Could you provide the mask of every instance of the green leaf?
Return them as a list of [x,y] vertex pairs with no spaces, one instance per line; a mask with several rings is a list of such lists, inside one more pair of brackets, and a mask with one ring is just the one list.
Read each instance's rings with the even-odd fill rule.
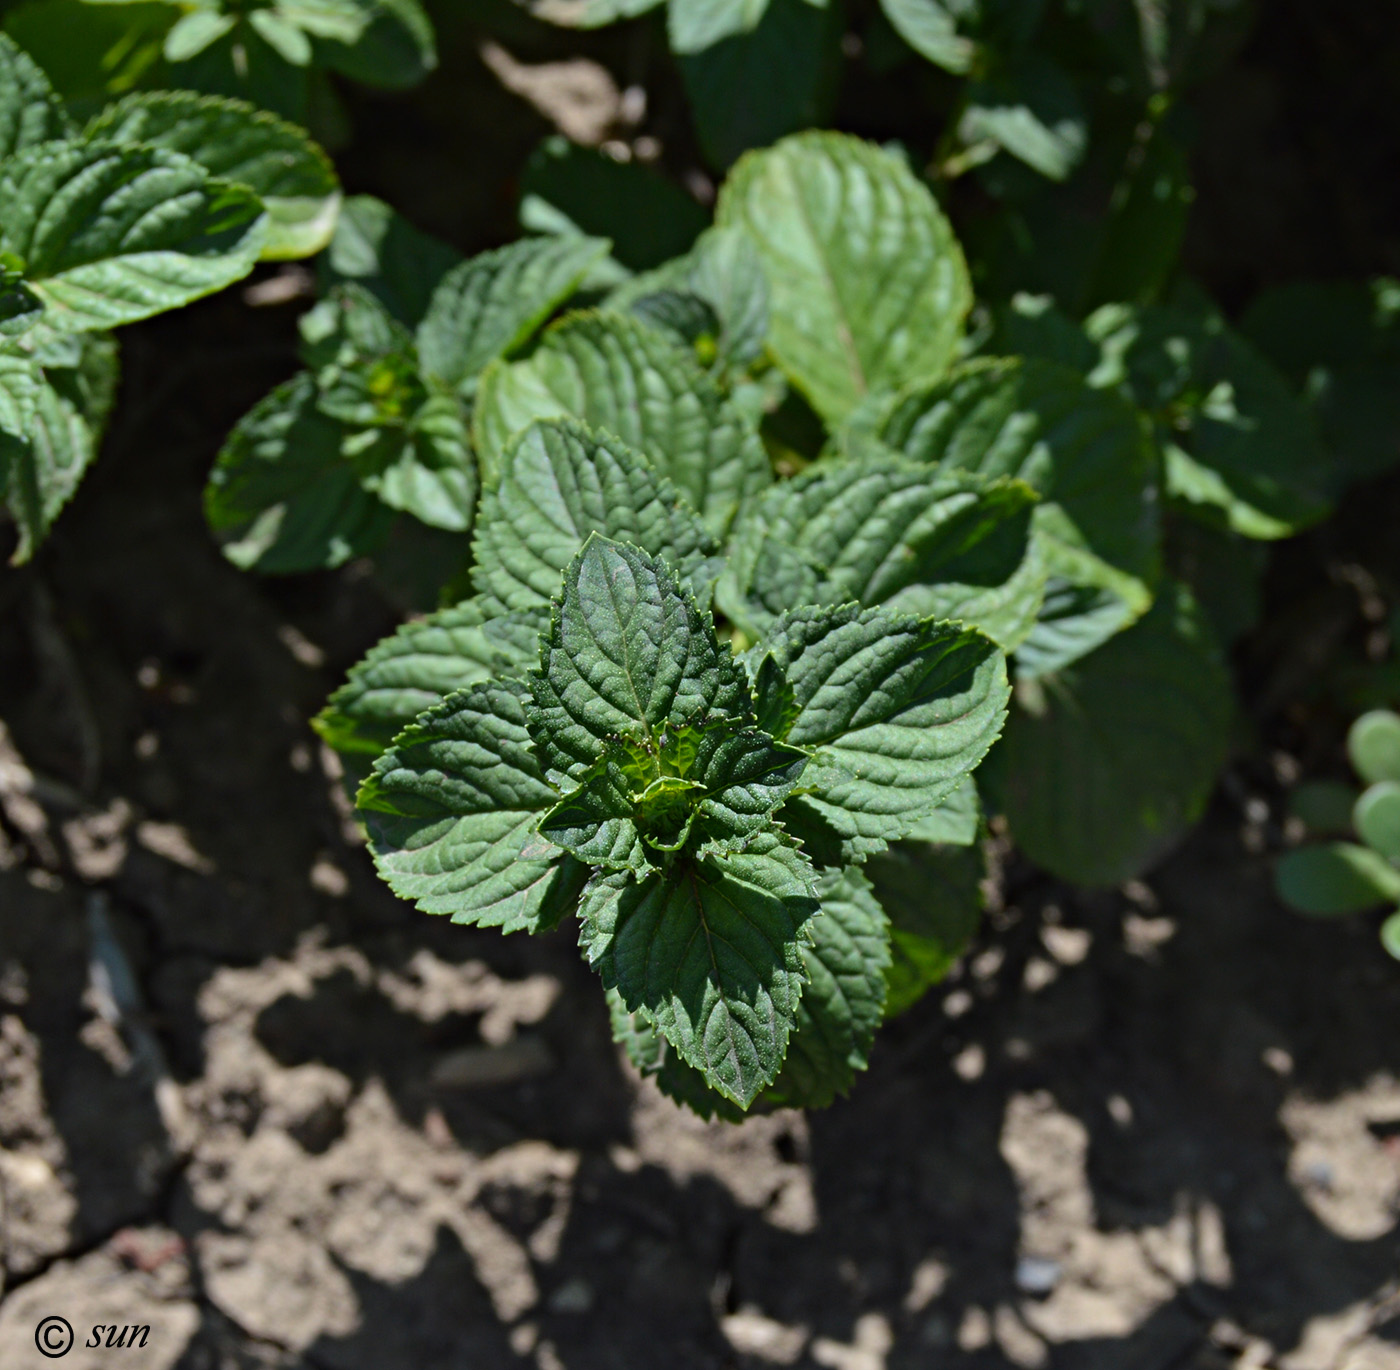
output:
[[450,915],[453,922],[535,932],[551,927],[572,907],[583,886],[587,870],[535,831],[540,814],[559,797],[540,773],[525,726],[526,687],[518,681],[480,682],[449,696],[404,730],[378,762],[357,796],[357,808],[368,829],[376,865],[389,886],[424,912]]
[[164,56],[169,63],[181,63],[195,57],[232,31],[236,23],[235,17],[207,10],[196,10],[184,14],[166,34],[164,45]]
[[1386,902],[1400,901],[1400,871],[1377,852],[1351,843],[1335,842],[1322,845],[1302,847],[1288,853],[1280,860],[1276,869],[1276,882],[1279,895],[1294,911],[1313,916],[1337,916],[1361,912]]
[[885,1012],[886,980],[891,963],[888,921],[865,875],[854,867],[823,872],[815,885],[822,913],[810,923],[812,942],[801,951],[808,982],[798,1006],[795,1026],[782,1069],[769,1094],[776,1103],[805,1108],[822,1108],[848,1092],[857,1074],[868,1066],[868,1054]]
[[1353,809],[1360,795],[1354,786],[1341,782],[1325,780],[1301,783],[1289,796],[1289,815],[1302,821],[1312,836],[1351,833]]
[[1327,461],[1311,419],[1274,369],[1220,319],[1162,307],[1104,306],[1086,321],[1087,332],[1101,347],[1102,359],[1091,379],[1095,385],[1117,386],[1157,420],[1165,449],[1168,492],[1188,509],[1217,519],[1244,536],[1268,539],[1288,536],[1324,516]]
[[308,35],[345,45],[356,44],[364,34],[377,5],[363,0],[275,0],[273,11],[283,23],[294,26]]
[[1088,339],[1081,325],[1062,310],[1051,296],[1018,292],[1005,304],[994,307],[994,331],[981,351],[989,355],[1034,357],[1058,363],[1086,377],[1094,368],[1099,360],[1098,348]]
[[972,296],[965,261],[950,228],[926,187],[894,156],[857,139],[827,132],[797,135],[764,152],[749,155],[734,170],[721,192],[716,221],[745,228],[759,249],[773,298],[768,346],[777,362],[827,421],[839,421],[868,393],[892,390],[912,380],[942,374],[955,356]]
[[341,197],[338,179],[328,157],[301,129],[241,101],[183,92],[138,93],[103,111],[84,129],[84,139],[162,147],[188,156],[213,175],[251,188],[266,206],[270,222],[262,257],[277,260],[311,256],[331,242]]
[[[1002,728],[1009,694],[1004,656],[986,637],[961,625],[920,620],[883,609],[799,608],[780,618],[761,650],[774,663],[764,684],[780,678],[791,688],[795,712],[782,740],[812,753],[800,792],[783,811],[784,822],[830,865],[829,854],[838,849],[841,861],[860,859],[913,830],[974,770]],[[760,698],[760,717],[766,714],[766,699]]]
[[1040,634],[1028,647],[1023,674],[1057,669],[1089,651],[1147,611],[1159,571],[1159,522],[1155,456],[1140,421],[1119,396],[1092,389],[1070,369],[1038,358],[981,359],[960,367],[943,382],[912,385],[893,401],[875,432],[880,443],[945,472],[966,470],[988,477],[1013,476],[1027,482],[1044,497],[1032,520],[1038,561],[1051,580]]
[[703,1119],[719,1118],[731,1122],[743,1121],[745,1111],[708,1085],[703,1074],[680,1057],[645,1014],[629,1012],[615,988],[606,991],[614,1039],[623,1046],[630,1061],[643,1076],[652,1078],[667,1097],[689,1108]]
[[414,328],[424,316],[439,282],[462,261],[460,254],[438,240],[418,231],[386,204],[370,196],[353,196],[344,200],[328,252],[319,259],[323,289],[341,280],[355,281],[376,296],[401,323]]
[[31,356],[17,350],[11,351],[0,347],[0,432],[25,441],[33,420],[39,391],[44,379],[42,371]]
[[316,379],[319,408],[329,416],[353,427],[404,427],[428,396],[420,377],[412,337],[375,296],[358,284],[339,284],[299,321],[303,357]]
[[245,17],[252,28],[282,60],[295,67],[305,67],[310,65],[313,53],[310,37],[297,23],[277,11],[269,9],[253,9]]
[[640,162],[620,162],[595,149],[581,147],[558,135],[545,139],[530,157],[521,178],[520,224],[529,231],[569,237],[589,236],[610,241],[614,260],[632,271],[647,271],[687,252],[709,220],[706,211],[681,186]]
[[342,453],[344,426],[317,410],[315,380],[305,372],[274,390],[238,423],[220,453],[205,492],[205,515],[227,558],[241,568],[277,575],[333,567],[378,548],[388,535],[393,513],[362,484],[353,464]]
[[938,0],[881,0],[881,5],[887,19],[902,39],[918,53],[945,70],[957,75],[966,74],[971,67],[977,48],[972,40],[959,34],[957,14]]
[[629,1011],[644,1013],[684,1060],[702,1072],[708,1085],[745,1108],[778,1076],[796,1018],[805,973],[801,947],[807,924],[818,912],[813,872],[802,854],[776,834],[764,834],[743,852],[684,859],[668,876],[653,872],[639,880],[621,872],[594,879],[580,905],[581,945],[587,958]]
[[63,138],[67,132],[67,120],[62,104],[39,65],[7,35],[0,33],[0,162],[30,146]]
[[484,377],[474,417],[477,444],[489,469],[509,439],[534,420],[569,415],[616,436],[647,456],[657,471],[672,481],[715,534],[724,534],[743,502],[772,483],[771,466],[757,433],[689,356],[665,336],[626,314],[573,313],[546,332],[540,346],[527,361],[494,367]]
[[[349,673],[346,680],[312,723],[323,740],[339,752],[378,755],[408,723],[456,690],[483,681],[521,674],[538,661],[538,628],[544,626],[542,617],[521,625],[487,617],[477,600],[470,600],[402,625],[394,634],[381,640]],[[520,641],[509,629],[526,627]]]
[[684,55],[700,52],[725,38],[750,33],[757,27],[768,7],[770,0],[671,0],[668,9],[668,31],[669,45],[673,53]]
[[1366,783],[1373,784],[1382,781],[1400,781],[1400,716],[1389,710],[1380,709],[1368,712],[1357,719],[1350,728],[1347,740],[1348,755],[1354,768]]
[[682,574],[699,576],[716,544],[671,482],[655,472],[644,458],[610,436],[595,434],[576,422],[555,420],[532,424],[505,450],[499,484],[486,492],[476,527],[474,581],[481,595],[507,609],[529,609],[547,605],[558,593],[561,576],[592,532],[636,544],[654,555],[664,555]]
[[327,44],[319,54],[332,69],[355,80],[380,88],[401,89],[414,85],[438,65],[435,35],[431,22],[417,0],[381,0],[372,10],[370,22],[356,42]]
[[542,645],[540,671],[532,680],[531,731],[546,769],[583,779],[614,740],[621,739],[665,774],[681,771],[669,759],[682,734],[690,730],[703,731],[710,718],[741,723],[751,714],[750,695],[741,665],[716,639],[711,618],[698,608],[670,565],[632,546],[593,535],[564,572],[563,592]]
[[975,782],[969,777],[939,803],[932,813],[918,823],[909,834],[909,840],[934,844],[964,847],[975,843],[981,830],[981,805]]
[[358,435],[342,444],[343,450],[353,446],[352,460],[361,484],[388,507],[411,515],[431,527],[464,534],[471,529],[479,487],[464,414],[455,397],[442,395],[428,397],[402,432],[387,428]]
[[891,963],[888,972],[887,1018],[905,1011],[921,999],[929,988],[945,979],[969,945],[980,924],[984,903],[981,887],[987,869],[982,851],[976,847],[948,847],[913,840],[894,844],[890,849],[871,858],[864,869],[890,922]]
[[1383,947],[1389,955],[1400,961],[1400,910],[1388,917],[1382,926],[1380,936]]
[[959,125],[959,135],[969,147],[988,140],[1051,180],[1064,181],[1084,156],[1089,136],[1084,112],[1072,82],[1056,64],[1032,51],[1015,55],[1000,71],[968,84],[966,108]]
[[1176,268],[1194,194],[1189,163],[1184,150],[1159,121],[1151,124],[1145,145],[1140,140],[1129,155],[1128,170],[1115,188],[1088,289],[1090,302],[1095,305],[1115,301],[1146,303],[1159,296]]
[[608,254],[607,240],[582,238],[526,239],[468,260],[446,274],[437,287],[416,335],[424,371],[448,386],[466,393],[474,390],[477,376],[487,363],[520,347],[547,317],[574,292],[589,269]]
[[1400,863],[1400,781],[1384,780],[1370,786],[1357,801],[1354,820],[1357,833],[1368,846],[1393,863]]
[[1272,361],[1305,396],[1334,459],[1328,490],[1336,494],[1351,481],[1378,475],[1393,468],[1400,458],[1396,435],[1400,430],[1400,389],[1394,382],[1400,363],[1400,331],[1394,282],[1383,278],[1370,282],[1294,280],[1259,292],[1239,325],[1250,342]]
[[715,341],[718,362],[725,368],[740,369],[760,357],[769,327],[769,291],[761,259],[753,240],[740,229],[715,227],[701,235],[691,253],[687,279],[688,288],[715,311],[721,330]]
[[97,453],[97,438],[76,403],[45,379],[33,390],[26,434],[21,438],[0,430],[0,490],[19,531],[19,542],[11,561],[18,565],[30,559],[64,505],[68,502]]
[[769,0],[757,25],[751,32],[734,34],[699,51],[677,57],[700,144],[706,159],[717,168],[727,167],[747,149],[762,147],[798,129],[827,122],[840,78],[842,25],[840,5],[817,5],[808,0]]
[[667,729],[652,747],[610,740],[603,745],[603,759],[540,823],[542,834],[589,863],[615,869],[643,870],[649,865],[667,865],[663,854],[679,851],[689,841],[703,853],[743,849],[754,838],[772,827],[772,814],[791,794],[807,761],[805,752],[776,743],[761,730],[720,721],[698,727],[682,725]]
[[1160,857],[1203,809],[1227,749],[1232,703],[1228,674],[1202,614],[1185,590],[1168,588],[1142,620],[1060,674],[1022,684],[998,762],[1004,773],[1004,809],[1014,838],[1027,856],[1059,877],[1083,884],[1112,885],[1134,876]]
[[245,187],[213,177],[191,159],[166,150],[95,142],[43,144],[18,153],[0,168],[0,247],[23,260],[26,281],[47,305],[50,323],[69,330],[113,327],[192,302],[247,275],[266,242],[267,218],[258,197]]
[[797,603],[883,605],[924,616],[962,619],[1009,646],[1020,640],[1033,623],[1041,602],[1044,574],[1021,574],[1035,493],[1023,480],[991,480],[957,471],[947,474],[905,460],[869,457],[861,460],[817,464],[796,479],[781,482],[754,506],[736,532],[719,593],[722,606],[736,620],[761,630],[786,608]]

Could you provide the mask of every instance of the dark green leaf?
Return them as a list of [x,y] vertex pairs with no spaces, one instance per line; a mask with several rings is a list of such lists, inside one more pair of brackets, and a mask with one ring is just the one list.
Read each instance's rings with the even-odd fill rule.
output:
[[437,287],[416,335],[424,371],[448,386],[464,392],[474,391],[477,374],[491,361],[520,347],[546,318],[575,291],[588,270],[608,253],[607,240],[583,237],[529,238],[470,259],[446,274]]
[[1168,589],[1143,620],[1058,675],[1021,685],[999,761],[1005,776],[1004,808],[1015,840],[1031,859],[1062,878],[1084,884],[1111,885],[1133,877],[1162,855],[1202,810],[1226,753],[1232,706],[1228,676],[1207,625],[1186,591]]
[[539,771],[525,726],[526,687],[515,681],[477,683],[448,697],[403,731],[377,764],[357,797],[358,810],[367,825],[377,866],[391,888],[425,912],[450,915],[454,922],[501,927],[503,931],[536,931],[552,926],[571,908],[582,887],[587,870],[537,833],[538,816],[558,799]]
[[801,942],[819,906],[813,892],[814,874],[803,856],[777,835],[767,833],[742,852],[683,859],[668,876],[654,872],[639,880],[624,872],[594,879],[580,905],[581,943],[586,956],[630,1011],[644,1013],[685,1061],[702,1072],[708,1084],[744,1108],[778,1075],[796,1018],[804,977]]
[[531,682],[535,698],[530,727],[546,769],[583,779],[613,741],[620,739],[658,768],[657,775],[682,771],[670,759],[692,731],[703,733],[709,720],[741,722],[751,714],[750,696],[741,665],[716,639],[710,616],[700,610],[668,564],[635,548],[594,535],[565,570],[562,596],[542,646],[540,674]]
[[849,1090],[858,1072],[867,1068],[869,1051],[885,1011],[887,973],[891,965],[889,923],[865,875],[853,868],[823,871],[815,887],[822,911],[810,924],[812,943],[802,949],[808,983],[799,1002],[795,1026],[781,1073],[769,1092],[775,1102],[801,1108],[824,1108]]
[[528,609],[546,605],[558,592],[561,575],[592,532],[634,544],[655,555],[663,555],[684,574],[700,573],[714,547],[713,539],[670,481],[656,473],[645,459],[615,438],[595,434],[576,422],[556,420],[533,424],[506,449],[498,486],[486,491],[476,529],[474,578],[479,592],[507,609]]
[[535,420],[570,415],[616,436],[646,456],[661,476],[668,477],[716,534],[725,532],[743,502],[772,483],[771,467],[757,432],[721,394],[699,365],[669,338],[626,314],[572,313],[545,334],[540,346],[527,361],[492,368],[484,377],[473,420],[477,444],[489,471],[510,439]]

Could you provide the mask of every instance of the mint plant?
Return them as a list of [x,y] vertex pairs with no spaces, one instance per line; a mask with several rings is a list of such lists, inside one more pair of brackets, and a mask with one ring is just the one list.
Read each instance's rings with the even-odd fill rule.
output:
[[[623,1040],[656,1033],[697,1100],[709,1090],[745,1109],[761,1094],[815,1105],[847,1087],[884,1012],[888,924],[858,864],[929,819],[977,765],[1000,729],[1008,694],[1003,654],[977,630],[880,608],[812,603],[787,610],[740,656],[705,607],[716,571],[716,542],[670,481],[623,444],[565,419],[533,423],[507,451],[498,491],[489,491],[477,540],[476,597],[431,625],[457,657],[457,690],[419,715],[377,759],[357,798],[382,875],[423,910],[509,931],[550,929],[577,906],[584,952],[631,1021]],[[322,735],[347,752],[374,753],[385,718],[405,706],[399,691],[422,683],[408,635],[383,647],[319,719]]]
[[[1293,797],[1293,813],[1315,834],[1352,831],[1361,841],[1336,841],[1300,847],[1280,859],[1275,875],[1279,896],[1299,913],[1324,917],[1348,915],[1386,905],[1400,905],[1400,715],[1385,709],[1369,711],[1354,722],[1347,736],[1347,750],[1354,770],[1366,786],[1361,791],[1333,782],[1316,782],[1298,788]],[[1400,912],[1398,908],[1382,925],[1381,940],[1388,953],[1400,960]]]
[[[905,1009],[945,973],[977,924],[984,807],[1037,864],[1084,884],[1120,883],[1158,858],[1199,814],[1227,752],[1233,705],[1219,638],[1241,620],[1212,567],[1252,567],[1249,544],[1290,535],[1324,516],[1337,485],[1308,409],[1272,365],[1201,300],[1103,306],[1081,321],[1024,295],[977,313],[963,251],[928,188],[897,155],[842,135],[813,132],[743,157],[719,191],[714,221],[682,256],[636,273],[569,226],[453,266],[380,208],[346,215],[323,274],[328,294],[304,322],[308,369],[241,424],[210,483],[209,510],[233,557],[268,570],[321,563],[382,545],[387,518],[433,522],[426,491],[442,497],[463,550],[436,612],[407,624],[357,664],[316,723],[344,761],[383,876],[421,908],[469,923],[540,932],[577,910],[585,954],[604,979],[618,1040],[666,1090],[703,1111],[733,1116],[759,1099],[819,1105],[849,1087],[882,1017]],[[450,460],[426,455],[415,428],[435,405],[454,417]]]
[[[234,564],[268,573],[288,573],[341,564],[351,556],[380,552],[393,537],[421,537],[424,526],[462,540],[448,545],[447,575],[464,560],[478,493],[478,474],[468,435],[469,409],[479,375],[493,357],[519,349],[555,307],[571,295],[609,246],[601,240],[536,237],[461,263],[446,247],[415,242],[373,202],[353,203],[330,253],[331,280],[323,301],[302,319],[303,358],[309,368],[265,397],[233,430],[211,475],[206,497],[207,520]],[[393,255],[395,238],[411,243],[397,263]],[[382,247],[392,281],[379,270]]]
[[[418,0],[194,0],[86,0],[106,11],[103,21],[120,24],[121,10],[130,12],[120,34],[100,56],[105,73],[119,73],[123,84],[172,84],[214,94],[243,97],[304,123],[317,105],[335,102],[324,74],[330,70],[378,87],[397,88],[412,85],[437,65],[433,27]],[[48,32],[42,5],[25,26],[51,41],[60,41],[55,29],[73,19],[55,10]]]
[[0,34],[0,496],[19,531],[16,561],[30,557],[94,458],[112,404],[117,378],[117,351],[108,330],[187,304],[245,277],[260,260],[307,256],[330,239],[340,196],[336,175],[322,152],[300,130],[246,104],[178,92],[135,95],[101,112],[81,128],[74,124],[40,68],[8,38]]

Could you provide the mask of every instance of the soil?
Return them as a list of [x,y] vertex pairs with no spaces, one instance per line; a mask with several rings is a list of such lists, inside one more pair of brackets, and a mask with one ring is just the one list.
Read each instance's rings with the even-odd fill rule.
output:
[[[701,1123],[631,1075],[611,1041],[601,994],[566,932],[537,940],[464,930],[413,912],[380,885],[350,820],[334,764],[305,724],[350,664],[397,620],[398,608],[360,571],[264,582],[225,564],[204,530],[198,494],[222,432],[293,365],[295,306],[248,310],[236,292],[124,334],[125,398],[103,456],[33,566],[0,575],[0,1368],[50,1365],[34,1340],[42,1319],[65,1318],[77,1336],[65,1366],[197,1370],[589,1370],[790,1366],[847,1370],[1022,1366],[1075,1370],[1400,1370],[1400,975],[1366,922],[1319,925],[1286,914],[1270,893],[1278,789],[1257,736],[1227,776],[1204,824],[1150,877],[1113,893],[1073,891],[1010,859],[1001,872],[985,934],[945,986],[887,1028],[851,1098],[820,1114],[771,1113],[735,1126]],[[486,150],[475,185],[416,166],[407,122],[356,162],[351,186],[415,201],[414,218],[472,248],[509,233],[510,170],[549,124],[504,95],[475,55],[465,139]],[[1269,625],[1238,663],[1308,766],[1335,752],[1337,726],[1284,708],[1316,661],[1269,647]],[[1344,522],[1281,562],[1288,606],[1347,545]],[[1307,602],[1334,623],[1344,576]],[[622,89],[628,61],[597,40]],[[444,88],[436,82],[415,108],[429,117]],[[1329,641],[1362,631],[1352,609]],[[567,56],[577,35],[534,57]]]
[[1076,893],[1012,862],[985,937],[947,986],[887,1029],[851,1099],[815,1116],[776,1112],[735,1127],[699,1123],[629,1075],[610,1039],[601,993],[565,932],[540,940],[464,930],[412,912],[378,883],[307,719],[351,663],[396,617],[369,577],[346,574],[262,582],[223,563],[203,528],[197,495],[217,435],[289,365],[293,310],[261,310],[255,343],[232,296],[127,334],[128,402],[104,456],[34,566],[0,578],[0,793],[6,834],[0,873],[0,1366],[45,1365],[33,1338],[42,1317],[63,1316],[81,1333],[67,1365],[111,1365],[114,1350],[84,1348],[93,1327],[150,1326],[142,1366],[375,1368],[815,1366],[871,1370],[944,1364],[1396,1370],[1400,1352],[1400,978],[1367,925],[1314,925],[1274,902],[1247,767],[1230,777],[1207,823],[1148,880],[1117,893]]

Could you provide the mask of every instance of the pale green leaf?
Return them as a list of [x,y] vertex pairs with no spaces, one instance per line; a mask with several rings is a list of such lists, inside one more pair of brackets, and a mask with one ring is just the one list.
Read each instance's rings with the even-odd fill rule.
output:
[[576,290],[589,269],[608,254],[607,240],[581,237],[562,238],[528,238],[470,259],[448,273],[437,286],[417,333],[418,346],[424,371],[452,388],[474,391],[477,374],[491,361],[520,347],[547,317]]
[[655,472],[644,458],[610,436],[595,434],[573,421],[545,421],[530,426],[505,451],[499,484],[486,492],[476,527],[474,580],[479,592],[506,609],[529,609],[545,605],[558,594],[561,575],[592,533],[634,544],[655,555],[664,555],[683,574],[699,574],[715,546],[708,532],[671,482]]
[[1064,181],[1084,156],[1088,141],[1087,120],[1073,84],[1061,68],[1036,52],[1017,53],[1000,71],[968,85],[966,107],[958,128],[962,141],[971,146],[987,139],[1051,180]]
[[31,356],[19,351],[0,348],[0,431],[20,440],[26,440],[35,412],[39,390],[43,383],[43,373]]
[[569,415],[616,436],[646,456],[660,474],[670,479],[715,533],[725,532],[742,503],[772,482],[770,463],[756,431],[720,393],[696,362],[666,336],[624,313],[572,313],[550,330],[528,360],[494,368],[484,378],[473,419],[477,444],[489,469],[507,441],[533,420]]
[[908,833],[909,841],[962,847],[970,846],[977,840],[981,827],[981,805],[975,781],[969,777],[939,803],[935,809]]
[[339,181],[326,154],[299,128],[243,102],[181,91],[138,93],[103,111],[84,129],[84,139],[157,146],[185,154],[216,176],[250,187],[267,208],[270,224],[262,254],[267,260],[310,256],[328,245],[334,232],[340,199]]
[[824,863],[860,858],[909,833],[967,778],[1003,728],[1009,694],[1004,656],[986,637],[961,625],[921,620],[883,609],[797,608],[780,619],[761,648],[774,667],[760,683],[770,689],[777,679],[791,688],[796,711],[782,740],[812,753],[799,793],[783,811],[785,822]]
[[256,33],[284,61],[296,67],[305,67],[310,65],[313,53],[310,37],[297,22],[272,9],[252,9],[246,16],[248,22]]
[[965,74],[971,66],[976,49],[972,40],[958,32],[957,16],[938,0],[881,0],[881,6],[891,25],[910,47],[930,61],[954,74]]
[[642,1011],[684,1060],[702,1072],[708,1084],[744,1108],[779,1074],[796,1016],[805,974],[801,946],[807,925],[818,911],[813,871],[803,856],[776,834],[764,834],[743,852],[683,859],[668,877],[654,872],[639,880],[624,872],[594,879],[580,905],[581,944],[586,956],[630,1011]]
[[1387,780],[1400,781],[1400,716],[1388,709],[1376,709],[1365,713],[1354,722],[1348,732],[1347,744],[1348,756],[1358,774],[1369,784]]
[[587,870],[536,832],[539,815],[559,797],[539,772],[525,727],[526,688],[519,681],[481,682],[451,695],[404,730],[379,761],[357,797],[357,809],[366,824],[378,870],[393,890],[425,912],[450,915],[454,922],[501,927],[503,931],[537,931],[553,925],[574,905]]
[[167,33],[164,42],[164,56],[169,63],[180,63],[192,59],[232,31],[236,23],[236,17],[205,9],[200,9],[185,13]]
[[47,304],[49,322],[66,329],[107,328],[187,304],[246,276],[260,255],[267,233],[267,216],[255,193],[245,187],[210,176],[197,162],[172,151],[95,142],[42,144],[17,154],[0,168],[0,247],[23,260],[25,280]]
[[848,1092],[858,1073],[866,1068],[870,1049],[885,1011],[887,973],[892,963],[888,921],[866,876],[856,868],[823,871],[815,887],[822,911],[810,924],[812,942],[801,950],[808,981],[800,1001],[783,1069],[769,1091],[775,1103],[804,1108],[822,1108]]
[[751,714],[750,694],[742,667],[727,648],[717,642],[711,617],[699,609],[670,564],[631,546],[594,535],[565,570],[562,593],[542,645],[540,671],[532,680],[531,730],[547,770],[583,778],[612,742],[619,740],[644,755],[660,775],[680,771],[669,760],[691,730],[702,730],[708,719],[743,721]]
[[1083,884],[1111,885],[1133,877],[1161,855],[1201,813],[1226,753],[1232,706],[1228,675],[1202,614],[1184,589],[1168,588],[1144,619],[1062,672],[1018,687],[1019,708],[1012,714],[997,767],[1004,778],[1003,807],[1016,842],[1031,859],[1062,878]]
[[670,48],[673,53],[684,55],[700,52],[727,37],[750,33],[757,26],[768,6],[770,0],[670,0],[668,7],[668,35]]
[[772,311],[768,344],[774,358],[825,419],[838,422],[866,395],[944,372],[955,356],[972,296],[966,265],[952,231],[929,191],[899,159],[866,142],[833,133],[808,133],[789,138],[767,151],[750,154],[735,168],[720,195],[716,222],[743,227],[758,247],[771,289]]

